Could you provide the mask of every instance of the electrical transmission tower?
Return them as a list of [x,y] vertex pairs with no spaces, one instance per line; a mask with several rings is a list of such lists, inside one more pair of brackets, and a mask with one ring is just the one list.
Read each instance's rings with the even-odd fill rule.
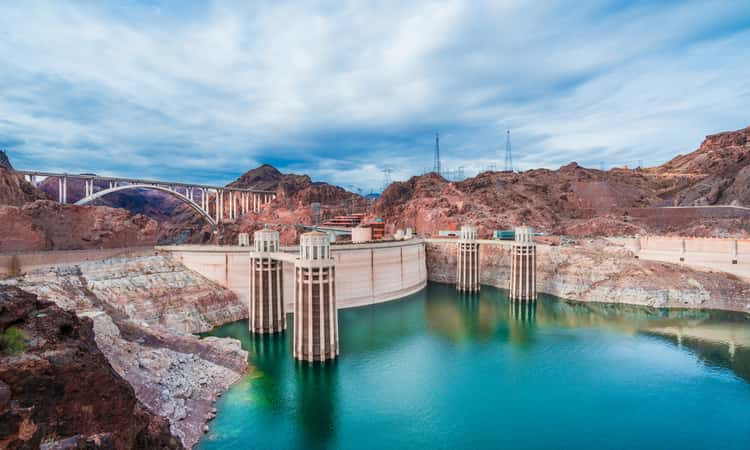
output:
[[505,161],[505,168],[504,166],[505,171],[513,171],[512,152],[511,147],[510,134],[510,130],[507,130],[506,134],[506,138]]
[[441,174],[440,152],[439,143],[439,135],[440,134],[436,133],[435,138],[435,143],[434,164],[433,171],[439,175]]
[[391,183],[392,181],[391,174],[393,170],[391,167],[384,167],[380,170],[383,172],[384,176],[383,187],[382,186],[381,192],[385,190]]

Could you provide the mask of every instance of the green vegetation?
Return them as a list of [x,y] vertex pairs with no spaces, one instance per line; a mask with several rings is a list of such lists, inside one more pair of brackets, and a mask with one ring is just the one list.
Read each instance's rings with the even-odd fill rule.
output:
[[25,337],[22,331],[15,327],[8,327],[3,333],[0,340],[4,352],[11,354],[15,354],[23,352],[25,348]]

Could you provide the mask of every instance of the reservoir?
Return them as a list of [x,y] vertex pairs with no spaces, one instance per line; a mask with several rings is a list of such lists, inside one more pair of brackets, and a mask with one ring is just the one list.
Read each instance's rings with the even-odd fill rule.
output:
[[218,413],[198,449],[463,449],[486,448],[540,449],[557,448],[598,449],[666,448],[685,449],[750,449],[750,315],[712,311],[663,310],[633,306],[568,302],[544,295],[533,306],[510,303],[505,291],[483,285],[480,294],[459,294],[454,286],[431,283],[423,291],[400,300],[339,311],[340,357],[334,362],[314,365],[296,362],[292,356],[292,329],[275,336],[251,336],[247,320],[224,325],[204,335],[238,337],[249,352],[250,373],[217,401]]

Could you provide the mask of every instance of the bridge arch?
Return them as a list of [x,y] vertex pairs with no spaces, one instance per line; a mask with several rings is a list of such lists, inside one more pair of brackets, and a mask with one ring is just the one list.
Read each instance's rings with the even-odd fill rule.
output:
[[125,185],[117,186],[99,191],[87,197],[82,198],[75,203],[77,205],[85,205],[95,200],[112,193],[125,190],[138,189],[150,189],[162,191],[180,200],[185,203],[205,218],[213,227],[217,226],[217,222],[212,218],[208,212],[202,209],[199,205],[182,194],[163,186],[146,184],[131,184]]

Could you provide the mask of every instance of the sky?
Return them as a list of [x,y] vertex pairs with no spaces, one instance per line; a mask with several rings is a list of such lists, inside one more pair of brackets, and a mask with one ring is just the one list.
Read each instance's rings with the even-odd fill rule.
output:
[[389,168],[392,180],[403,180],[432,169],[435,133],[439,133],[443,169],[462,168],[466,175],[504,166],[506,130],[510,130],[514,169],[555,168],[573,161],[588,167],[656,165],[697,148],[705,135],[750,126],[750,1],[441,1],[314,2],[302,1],[26,1],[0,2],[0,149],[6,150],[16,168],[91,173],[224,185],[262,162],[354,190],[379,191]]

